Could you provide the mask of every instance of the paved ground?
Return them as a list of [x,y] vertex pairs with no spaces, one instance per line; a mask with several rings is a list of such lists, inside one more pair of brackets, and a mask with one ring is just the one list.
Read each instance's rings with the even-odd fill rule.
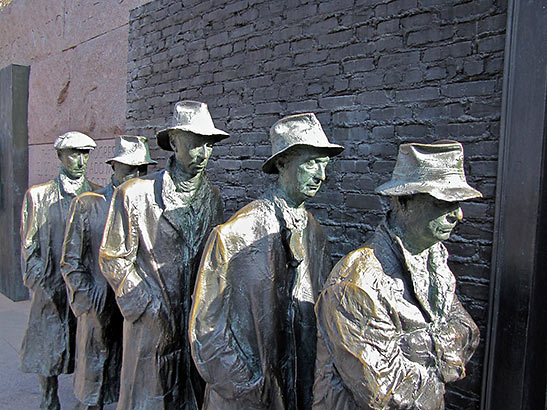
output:
[[[39,406],[39,388],[36,374],[25,374],[19,370],[19,350],[26,326],[30,307],[30,301],[14,302],[0,293],[0,410],[37,410]],[[62,410],[73,410],[77,402],[73,394],[71,375],[62,375],[59,379],[59,394]],[[105,406],[105,410],[115,410],[115,405]]]

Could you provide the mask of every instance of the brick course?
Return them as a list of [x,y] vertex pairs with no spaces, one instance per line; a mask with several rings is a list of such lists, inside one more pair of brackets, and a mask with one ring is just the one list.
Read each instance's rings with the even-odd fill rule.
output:
[[[211,179],[223,192],[227,216],[259,196],[272,178],[261,173],[261,164],[270,154],[268,132],[271,125],[284,115],[312,111],[316,113],[331,141],[345,145],[346,150],[329,165],[327,182],[308,206],[326,228],[332,241],[333,262],[362,244],[389,208],[389,200],[373,194],[376,186],[389,179],[399,143],[413,141],[428,142],[447,137],[464,143],[468,181],[482,192],[485,198],[462,204],[466,222],[457,228],[447,245],[451,253],[450,264],[457,277],[459,295],[485,335],[486,331],[503,67],[503,55],[507,6],[505,0],[391,0],[332,0],[312,1],[250,0],[182,1],[157,0],[133,10],[130,17],[127,99],[127,131],[151,137],[152,155],[163,159],[168,154],[158,149],[153,138],[155,131],[171,121],[173,105],[177,100],[192,99],[207,102],[217,126],[230,132],[231,138],[216,147],[208,169]],[[467,379],[447,386],[447,409],[479,409],[485,339],[467,368]]]

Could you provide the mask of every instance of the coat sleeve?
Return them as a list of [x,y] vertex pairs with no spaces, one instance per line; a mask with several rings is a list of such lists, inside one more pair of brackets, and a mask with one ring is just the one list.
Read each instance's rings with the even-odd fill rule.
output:
[[118,305],[125,319],[131,322],[136,321],[144,312],[153,299],[151,291],[142,274],[137,268],[136,261],[139,241],[135,211],[123,190],[116,190],[112,199],[107,218],[99,255],[99,264],[103,274],[114,291]]
[[[433,409],[439,408],[444,392],[444,388],[435,372],[406,358],[400,348],[400,333],[377,289],[373,285],[365,289],[348,280],[326,287],[320,296],[316,305],[316,311],[319,332],[324,339],[336,369],[356,402],[362,408],[379,409]],[[371,257],[359,263],[347,265],[342,261],[333,270],[335,277],[352,275],[352,270],[359,268],[359,275],[374,275],[372,270],[381,268],[378,262]],[[346,271],[341,273],[336,270]]]
[[37,206],[30,192],[31,191],[27,191],[24,197],[21,214],[21,224],[20,228],[21,244],[21,269],[25,286],[32,290],[37,286],[43,283],[45,270],[44,262],[41,257],[41,252],[39,232],[39,224],[40,224]]
[[217,226],[211,233],[205,248],[198,274],[194,295],[194,300],[190,319],[189,334],[193,359],[201,375],[211,388],[225,399],[232,399],[244,396],[252,401],[254,396],[259,403],[263,382],[262,373],[257,369],[253,371],[249,366],[244,353],[231,327],[229,316],[229,285],[226,280],[229,267],[228,251]]
[[465,366],[477,348],[479,343],[479,329],[469,314],[464,308],[455,294],[447,322],[440,325],[438,331],[433,333],[433,338],[437,355],[439,371],[445,383],[446,382],[451,382],[465,377]]

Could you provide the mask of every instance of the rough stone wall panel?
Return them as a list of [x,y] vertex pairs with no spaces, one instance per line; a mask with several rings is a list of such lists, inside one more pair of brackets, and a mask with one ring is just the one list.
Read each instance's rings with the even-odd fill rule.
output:
[[[260,164],[270,155],[268,132],[271,125],[284,115],[315,111],[331,141],[343,144],[347,149],[329,165],[328,180],[309,206],[328,230],[333,246],[333,261],[361,245],[385,214],[390,200],[374,195],[374,188],[390,177],[399,143],[410,141],[428,142],[449,138],[463,142],[466,156],[466,170],[470,183],[483,192],[484,198],[462,204],[466,222],[457,228],[448,244],[451,254],[450,264],[459,281],[458,293],[485,335],[492,238],[506,15],[505,0],[470,2],[466,0],[337,0],[288,2],[279,0],[170,1],[158,0],[133,10],[130,17],[127,99],[127,129],[150,137],[153,156],[165,158],[167,154],[158,148],[153,137],[156,131],[171,122],[173,103],[186,98],[207,102],[217,126],[230,132],[231,138],[215,147],[209,168],[210,177],[223,193],[227,216],[261,194],[271,177],[263,175]],[[467,379],[448,386],[448,409],[477,409],[479,404],[485,340],[467,368]]]
[[[29,144],[37,147],[33,152],[39,151],[40,144],[52,144],[58,136],[70,130],[83,131],[98,140],[108,140],[125,129],[125,117],[127,62],[127,38],[129,10],[142,4],[149,0],[104,0],[94,1],[72,0],[16,0],[0,9],[0,68],[13,63],[30,65],[29,94]],[[30,180],[41,182],[38,174],[29,174]],[[48,167],[56,167],[56,162],[48,163]],[[91,176],[101,178],[102,174]],[[40,175],[47,173],[40,171]]]
[[56,136],[61,135],[69,123],[70,115],[70,108],[66,102],[69,92],[72,92],[71,85],[71,68],[74,50],[68,50],[60,54],[37,61],[31,65],[31,74],[29,80],[29,113],[28,117],[29,137],[29,144],[38,144],[49,143],[55,140]]

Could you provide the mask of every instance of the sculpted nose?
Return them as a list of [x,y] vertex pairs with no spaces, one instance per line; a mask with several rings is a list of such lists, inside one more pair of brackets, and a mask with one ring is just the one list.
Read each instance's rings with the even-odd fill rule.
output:
[[206,145],[202,145],[199,150],[198,153],[198,157],[203,160],[204,159],[207,157],[207,149]]
[[458,207],[450,213],[448,215],[448,220],[452,223],[459,221],[461,221],[463,218],[463,212],[461,208],[462,207]]
[[315,174],[315,177],[321,181],[324,181],[326,178],[326,167],[322,165],[319,165],[317,170]]

